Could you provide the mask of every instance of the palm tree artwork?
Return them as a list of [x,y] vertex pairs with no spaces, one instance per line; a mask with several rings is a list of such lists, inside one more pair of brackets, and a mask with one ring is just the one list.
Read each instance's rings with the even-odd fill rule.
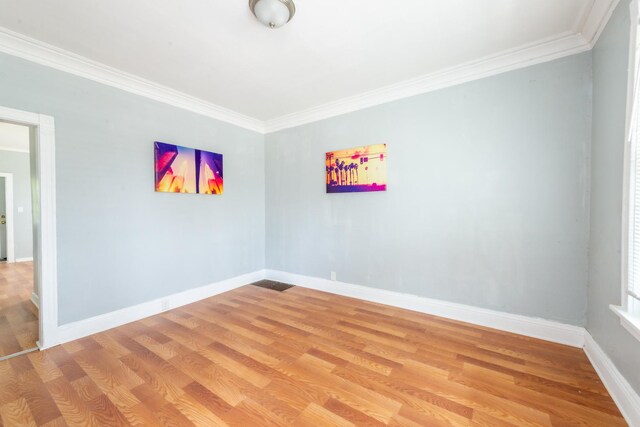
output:
[[[326,153],[326,163],[325,167],[326,179],[326,193],[332,193],[386,191],[387,179],[386,173],[387,155],[387,148],[385,143],[334,151]],[[361,170],[365,170],[366,174],[360,174]]]

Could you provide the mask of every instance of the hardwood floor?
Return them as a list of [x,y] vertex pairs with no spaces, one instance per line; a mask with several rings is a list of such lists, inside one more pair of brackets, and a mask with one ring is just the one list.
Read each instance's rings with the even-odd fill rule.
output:
[[147,425],[258,426],[281,425],[312,426],[530,426],[611,426],[626,425],[582,350],[376,304],[297,287],[278,292],[249,285],[218,296],[42,352],[37,352],[0,362],[0,425]]
[[30,300],[33,289],[33,269],[32,262],[22,262],[18,263],[0,263],[0,357],[5,356],[35,347],[38,336],[38,324],[37,309]]

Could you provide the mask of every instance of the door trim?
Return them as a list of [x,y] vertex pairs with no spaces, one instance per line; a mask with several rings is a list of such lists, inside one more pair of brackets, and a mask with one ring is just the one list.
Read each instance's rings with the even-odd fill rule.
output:
[[11,263],[15,262],[15,253],[14,230],[14,218],[13,195],[13,173],[0,173],[0,178],[5,178],[5,193],[6,227],[7,263]]
[[56,215],[55,132],[54,118],[46,115],[18,110],[0,106],[0,120],[28,126],[31,128],[30,137],[30,145],[35,166],[31,174],[35,178],[32,182],[32,186],[34,241],[34,282],[37,289],[40,303],[39,312],[39,339],[37,343],[40,349],[48,348],[57,344],[58,322],[58,311]]

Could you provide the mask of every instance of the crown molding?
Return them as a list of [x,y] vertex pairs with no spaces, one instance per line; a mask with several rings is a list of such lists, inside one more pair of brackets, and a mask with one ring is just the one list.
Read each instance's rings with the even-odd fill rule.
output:
[[91,80],[186,110],[190,111],[260,133],[264,133],[264,125],[262,121],[183,93],[75,54],[4,28],[0,26],[0,51],[15,56],[62,71]]
[[481,59],[371,91],[265,121],[265,133],[270,133],[333,117],[401,99],[425,93],[545,62],[586,51],[593,48],[616,8],[620,0],[593,0],[592,4],[587,4],[579,14],[574,25],[574,31],[565,33],[559,36]]
[[619,3],[619,0],[594,0],[593,4],[588,14],[585,18],[582,26],[581,33],[588,44],[590,49],[594,47],[616,8]]
[[527,45],[391,85],[264,121],[250,117],[88,59],[4,28],[0,26],[0,51],[12,55],[117,88],[263,134],[271,133],[425,93],[545,62],[590,50],[594,46],[620,0],[592,0],[592,4],[587,4],[579,14],[571,31]]
[[470,62],[384,87],[298,112],[269,120],[265,124],[265,133],[270,133],[340,115],[401,99],[457,85],[479,79],[549,61],[589,50],[589,45],[581,35],[568,32],[552,38]]

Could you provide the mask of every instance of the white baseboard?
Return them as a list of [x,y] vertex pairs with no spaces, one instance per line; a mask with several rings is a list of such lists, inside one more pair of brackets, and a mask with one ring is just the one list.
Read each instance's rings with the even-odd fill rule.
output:
[[584,328],[552,321],[507,313],[418,296],[369,287],[273,270],[266,270],[266,278],[269,279],[336,294],[411,310],[492,328],[580,348],[584,346]]
[[242,275],[201,287],[189,290],[122,309],[57,327],[56,344],[61,344],[148,317],[222,293],[264,279],[264,269],[255,272]]
[[33,261],[33,257],[27,257],[23,258],[16,258],[14,262],[18,263],[19,262],[28,262]]
[[31,300],[34,305],[39,309],[40,302],[39,300],[39,296],[34,292],[32,292],[31,296]]
[[[266,278],[318,290],[411,310],[488,327],[581,348],[584,344],[584,328],[545,320],[491,310],[386,290],[273,270],[260,270],[197,288],[182,292],[83,320],[59,326],[56,335],[55,345],[67,342],[138,320],[178,307],[198,301]],[[38,306],[37,295],[33,294],[32,301]]]
[[606,354],[593,338],[590,333],[586,332],[584,350],[599,376],[626,420],[630,426],[640,426],[640,396],[633,389]]

